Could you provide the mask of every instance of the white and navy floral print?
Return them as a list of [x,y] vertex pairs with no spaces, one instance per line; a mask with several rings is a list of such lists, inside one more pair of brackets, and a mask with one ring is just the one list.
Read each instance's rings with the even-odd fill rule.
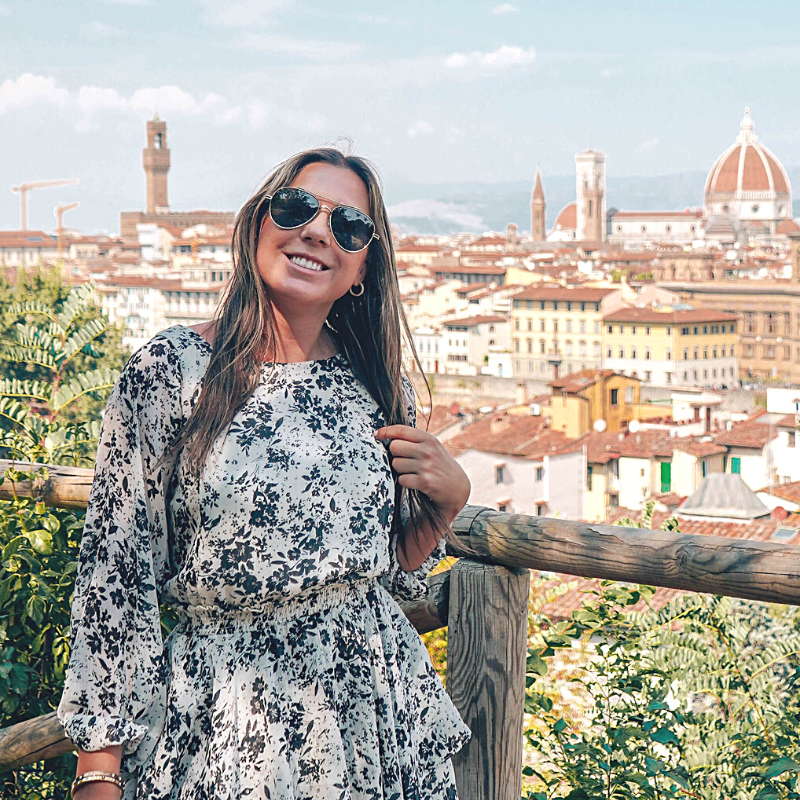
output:
[[[432,667],[425,646],[395,601],[422,596],[427,574],[444,556],[444,540],[418,570],[400,570],[390,529],[394,510],[393,481],[385,445],[374,440],[373,431],[386,424],[380,409],[353,374],[343,353],[321,360],[263,366],[260,385],[213,447],[198,479],[178,460],[174,467],[161,458],[197,399],[211,348],[196,331],[176,325],[158,334],[130,358],[105,409],[72,606],[70,663],[57,714],[72,742],[86,751],[121,743],[125,800],[233,800],[238,798],[280,800],[456,800],[451,757],[471,736]],[[180,621],[165,642],[161,636],[159,603],[176,608]],[[416,409],[406,382],[412,425]]]

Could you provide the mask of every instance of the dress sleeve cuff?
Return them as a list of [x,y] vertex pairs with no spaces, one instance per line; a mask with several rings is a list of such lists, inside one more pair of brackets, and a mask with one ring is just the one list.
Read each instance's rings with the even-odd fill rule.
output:
[[129,754],[136,750],[148,731],[147,727],[116,716],[102,716],[86,714],[75,714],[62,721],[62,725],[67,736],[79,749],[86,751],[98,751],[110,746],[123,745],[123,754]]

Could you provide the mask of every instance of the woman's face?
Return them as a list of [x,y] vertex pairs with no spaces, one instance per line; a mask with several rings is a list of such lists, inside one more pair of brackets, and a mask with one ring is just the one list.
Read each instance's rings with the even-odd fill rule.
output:
[[[278,228],[267,213],[260,229],[256,260],[259,274],[269,290],[273,303],[284,312],[308,312],[311,306],[317,306],[326,315],[331,306],[353,286],[364,281],[368,248],[358,253],[350,253],[340,248],[332,236],[328,222],[329,210],[339,204],[352,206],[371,216],[367,188],[361,179],[351,170],[323,163],[314,163],[303,168],[292,183],[292,187],[303,188],[319,198],[322,207],[315,217],[304,226],[289,230]],[[306,259],[322,265],[322,270],[312,270],[295,262],[299,259]]]

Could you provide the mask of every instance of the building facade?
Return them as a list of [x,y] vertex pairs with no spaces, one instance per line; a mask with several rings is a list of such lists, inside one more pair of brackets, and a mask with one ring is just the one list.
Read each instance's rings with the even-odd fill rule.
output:
[[724,388],[738,384],[738,321],[735,315],[707,309],[687,309],[626,307],[605,315],[603,327],[604,366],[608,369],[638,378],[646,383],[661,386],[716,386]]
[[596,369],[602,367],[602,317],[620,302],[620,290],[553,287],[529,287],[513,297],[511,314],[512,364],[515,377],[545,379],[556,378],[556,373],[565,374],[587,369]]

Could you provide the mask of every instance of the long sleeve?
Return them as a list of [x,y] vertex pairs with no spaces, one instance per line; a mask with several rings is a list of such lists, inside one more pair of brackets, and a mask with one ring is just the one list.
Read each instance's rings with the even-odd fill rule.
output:
[[[380,581],[389,592],[399,601],[410,601],[419,599],[427,595],[427,578],[430,573],[445,557],[445,539],[441,538],[432,552],[418,568],[412,571],[404,571],[398,562],[396,549],[399,531],[394,528],[389,538],[389,556],[390,566],[388,572],[381,577]],[[416,405],[413,388],[409,379],[403,376],[403,381],[406,397],[409,425],[416,427]],[[406,493],[403,492],[400,510],[403,528],[411,517]]]
[[168,576],[168,538],[165,499],[170,467],[157,464],[182,422],[181,364],[177,350],[165,336],[158,334],[130,358],[108,400],[102,423],[94,478],[86,514],[71,612],[70,660],[57,715],[71,741],[83,750],[94,751],[122,743],[125,767],[135,768],[153,747],[163,720],[166,697],[158,592]]

